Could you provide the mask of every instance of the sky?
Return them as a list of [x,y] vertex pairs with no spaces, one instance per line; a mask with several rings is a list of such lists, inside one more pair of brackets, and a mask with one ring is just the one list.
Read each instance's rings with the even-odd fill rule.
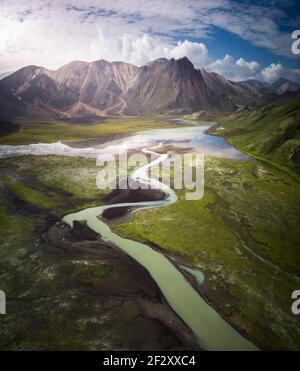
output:
[[293,41],[291,37],[293,30],[300,30],[300,10],[296,0],[271,0],[267,1],[247,0],[62,0],[0,0],[0,77],[27,65],[41,65],[50,69],[55,69],[73,60],[91,61],[101,59],[111,61],[120,60],[140,66],[160,57],[173,58],[188,57],[196,67],[219,73],[229,79],[236,81],[255,79],[273,84],[281,76],[300,83],[300,54],[294,55],[291,48]]

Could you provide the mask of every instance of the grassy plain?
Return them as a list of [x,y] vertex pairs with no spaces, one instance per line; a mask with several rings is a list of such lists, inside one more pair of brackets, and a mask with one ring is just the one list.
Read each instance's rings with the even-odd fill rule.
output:
[[[299,175],[275,161],[269,155],[263,160],[236,161],[207,157],[205,165],[205,197],[198,201],[185,201],[184,191],[178,191],[178,203],[158,209],[149,209],[136,213],[130,222],[113,226],[114,230],[123,236],[158,245],[164,250],[192,265],[199,267],[206,275],[204,294],[229,320],[247,334],[260,346],[267,349],[299,349],[300,331],[297,318],[291,314],[291,292],[299,288],[300,265],[299,242],[300,196]],[[46,210],[52,210],[60,216],[71,211],[101,204],[106,193],[98,190],[95,184],[96,169],[94,161],[80,158],[67,158],[52,156],[39,157],[31,156],[0,160],[1,219],[0,234],[0,280],[2,287],[10,295],[9,308],[14,314],[3,319],[3,334],[0,338],[0,349],[39,349],[43,343],[45,348],[72,349],[115,349],[121,344],[132,343],[131,328],[126,327],[129,317],[125,318],[119,302],[102,304],[97,295],[99,285],[105,285],[119,275],[118,270],[81,257],[70,260],[68,256],[59,258],[45,252],[40,232],[36,228],[39,219],[33,215],[24,215],[7,200],[7,188],[30,204]],[[172,126],[162,118],[126,118],[92,125],[72,125],[60,122],[23,122],[23,131],[0,138],[1,144],[19,144],[65,140],[79,141],[112,134]],[[136,325],[136,335],[153,331],[153,325],[142,322]],[[232,142],[247,152],[254,153],[239,138],[236,134]],[[83,311],[79,302],[85,302]]]
[[168,122],[164,116],[158,117],[148,116],[150,117],[127,117],[115,119],[111,118],[106,121],[96,122],[93,124],[72,124],[62,121],[48,120],[19,120],[18,122],[21,126],[21,130],[11,135],[0,137],[0,144],[6,144],[17,145],[35,143],[51,143],[64,140],[75,141],[79,141],[103,137],[114,134],[126,133],[168,127],[176,127],[174,123]]
[[[101,203],[101,196],[94,186],[94,177],[92,173],[94,162],[81,159],[60,158],[54,157],[22,157],[12,158],[0,161],[0,217],[1,221],[0,230],[0,275],[1,289],[5,291],[7,296],[7,315],[1,317],[0,349],[88,349],[93,345],[84,342],[83,329],[80,329],[76,316],[72,319],[69,312],[71,308],[79,310],[79,306],[76,302],[76,296],[89,298],[79,291],[72,282],[75,278],[63,271],[73,266],[67,257],[56,258],[55,254],[47,254],[39,228],[43,222],[39,213],[26,212],[23,206],[11,201],[7,196],[7,188],[16,196],[28,203],[42,209],[46,212],[52,210],[59,214],[73,209]],[[106,268],[99,265],[97,274],[107,274]],[[74,268],[84,267],[84,259],[80,258]],[[92,327],[99,326],[97,321]],[[82,171],[85,176],[80,178]],[[103,345],[98,346],[103,350]]]
[[300,331],[297,325],[298,320],[291,312],[291,293],[299,287],[300,268],[299,224],[300,216],[300,184],[290,176],[265,163],[253,161],[236,161],[207,157],[205,164],[205,190],[204,199],[197,201],[186,201],[184,191],[178,191],[178,202],[170,206],[157,209],[149,209],[135,213],[132,222],[113,226],[114,230],[123,236],[158,245],[168,252],[199,268],[206,273],[205,295],[230,321],[248,334],[257,344],[266,349],[299,349]]
[[83,253],[68,253],[50,246],[43,238],[43,233],[66,213],[88,207],[101,205],[107,192],[96,189],[95,177],[98,170],[94,160],[52,156],[25,156],[0,160],[0,288],[5,291],[7,299],[7,314],[0,317],[0,350],[125,350],[170,349],[177,346],[177,342],[167,329],[157,321],[141,316],[139,306],[136,299],[155,296],[157,291],[153,285],[149,288],[143,272],[139,273],[131,262],[114,255],[110,258]]

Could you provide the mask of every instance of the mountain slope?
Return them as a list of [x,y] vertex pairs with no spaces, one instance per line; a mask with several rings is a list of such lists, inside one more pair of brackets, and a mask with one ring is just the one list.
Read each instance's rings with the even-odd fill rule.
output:
[[172,113],[189,113],[197,111],[205,111],[209,113],[226,113],[235,111],[239,105],[259,106],[273,100],[290,89],[296,89],[296,85],[289,84],[285,81],[275,87],[255,81],[237,83],[230,81],[215,73],[210,73],[202,69],[195,69],[193,64],[185,57],[177,60],[160,58],[141,67],[122,62],[109,62],[102,60],[91,62],[73,61],[54,71],[39,66],[27,66],[4,78],[0,82],[0,113],[2,118],[14,116],[49,117],[66,117],[98,115],[130,115],[167,112]]
[[121,102],[120,97],[127,87],[138,68],[130,64],[119,62],[110,63],[103,60],[90,63],[77,61],[69,63],[55,71],[51,71],[42,67],[32,66],[25,67],[0,81],[0,96],[7,99],[16,96],[20,102],[24,102],[28,106],[24,113],[34,116],[40,114],[43,116],[68,116],[69,109],[72,115],[76,115],[78,109],[78,114],[101,114],[101,111]]
[[292,98],[277,104],[272,104],[266,105],[257,110],[251,110],[247,107],[239,110],[225,119],[221,120],[225,127],[223,134],[235,145],[251,153],[264,156],[278,162],[291,166],[297,170],[300,170],[300,93],[298,93]]
[[124,98],[127,102],[127,112],[139,113],[156,111],[157,112],[173,111],[179,113],[183,111],[193,111],[199,109],[210,111],[215,111],[218,109],[209,98],[209,92],[200,71],[196,70],[187,58],[183,58],[176,61],[174,60],[160,59],[143,66],[138,72],[131,87],[126,93]]
[[300,84],[293,82],[283,78],[278,79],[275,83],[271,85],[272,89],[279,95],[281,95],[289,91],[292,92],[296,92],[300,90]]

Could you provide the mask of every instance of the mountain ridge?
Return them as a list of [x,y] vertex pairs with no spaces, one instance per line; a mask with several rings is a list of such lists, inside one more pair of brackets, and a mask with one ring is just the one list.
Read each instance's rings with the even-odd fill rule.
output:
[[102,59],[91,62],[77,61],[72,61],[55,70],[50,70],[40,66],[31,65],[24,67],[0,80],[0,113],[3,118],[16,116],[43,117],[49,118],[97,115],[101,116],[110,115],[140,115],[156,113],[191,113],[197,111],[205,111],[211,114],[234,112],[240,105],[247,105],[255,107],[268,103],[289,91],[297,91],[297,84],[284,79],[273,87],[257,81],[233,82],[214,72],[209,72],[202,68],[196,69],[187,57],[176,59],[159,58],[140,67],[128,63],[119,61],[111,62]]

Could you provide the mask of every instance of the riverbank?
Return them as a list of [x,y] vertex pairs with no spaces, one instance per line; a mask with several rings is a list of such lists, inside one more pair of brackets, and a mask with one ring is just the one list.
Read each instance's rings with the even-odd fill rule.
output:
[[[160,292],[147,272],[135,262],[117,249],[109,249],[94,239],[95,235],[83,235],[90,240],[84,240],[81,233],[71,243],[79,249],[66,250],[42,238],[55,225],[59,234],[62,232],[60,220],[63,214],[90,206],[102,204],[108,192],[100,192],[95,184],[96,167],[94,161],[85,159],[50,156],[34,157],[26,156],[0,160],[0,215],[1,219],[0,234],[0,271],[1,287],[7,294],[7,314],[1,321],[0,348],[5,350],[194,350],[194,343],[188,341],[189,331],[178,319],[162,299]],[[89,244],[94,246],[88,249]]]
[[[205,301],[219,313],[225,321],[229,322],[233,326],[239,331],[241,335],[247,338],[248,335],[241,326],[238,326],[233,323],[229,317],[224,314],[224,308],[219,307],[214,304],[214,300],[207,294],[210,285],[209,280],[209,276],[207,277],[195,266],[190,265],[183,259],[173,254],[168,253],[164,248],[150,241],[146,241],[147,245],[151,246],[152,249],[164,255],[181,273],[185,278]],[[107,196],[106,199],[112,201],[111,204],[116,204],[129,203],[153,200],[165,199],[166,195],[161,194],[159,198],[156,190],[141,190],[139,189],[135,191],[121,190],[112,192],[112,194]],[[134,217],[131,211],[140,211],[139,206],[138,205],[135,209],[134,204],[130,207],[117,207],[105,209],[99,218],[107,223],[112,227],[132,221]],[[202,275],[201,282],[198,281],[197,276]],[[137,196],[133,196],[136,192]],[[153,195],[151,198],[151,192]]]
[[290,293],[297,288],[299,275],[298,230],[300,189],[297,183],[288,175],[261,163],[253,161],[234,161],[207,157],[205,164],[205,193],[203,199],[195,202],[185,201],[184,191],[177,191],[178,202],[166,208],[144,210],[134,214],[129,222],[112,226],[113,231],[124,237],[161,247],[163,251],[177,257],[190,266],[195,266],[205,274],[206,280],[202,293],[218,310],[230,322],[253,340],[262,349],[297,349],[300,335],[296,330],[296,320],[290,311]]
[[102,260],[109,261],[112,265],[115,260],[123,266],[124,270],[129,269],[133,272],[136,278],[137,292],[140,285],[143,289],[144,295],[131,295],[126,290],[122,291],[122,284],[118,289],[117,295],[114,294],[114,283],[107,283],[105,296],[112,298],[121,297],[123,301],[129,301],[138,307],[140,311],[137,315],[149,319],[154,319],[160,322],[167,328],[174,339],[178,339],[177,347],[185,348],[191,350],[195,350],[199,348],[192,332],[186,325],[168,305],[158,287],[147,271],[133,259],[126,254],[111,242],[101,240],[101,235],[96,233],[87,226],[85,222],[75,223],[73,228],[62,222],[55,222],[44,235],[47,243],[51,248],[61,249],[70,254],[85,254],[98,256]]
[[0,136],[0,144],[11,145],[21,145],[37,143],[55,143],[61,141],[65,141],[70,142],[74,145],[80,145],[80,142],[95,141],[99,140],[105,140],[106,136],[130,134],[140,131],[144,131],[162,128],[169,128],[179,126],[175,123],[169,122],[165,116],[159,117],[151,116],[147,117],[127,117],[113,118],[98,122],[94,122],[91,126],[84,123],[78,123],[74,124],[57,120],[39,120],[19,119],[11,127],[22,126],[22,130],[4,136]]
[[[299,210],[299,185],[287,175],[269,165],[254,161],[243,161],[218,158],[207,156],[205,163],[205,194],[203,199],[192,203],[184,199],[184,191],[177,192],[178,202],[165,208],[144,210],[134,214],[122,224],[115,224],[112,218],[109,223],[112,229],[122,236],[139,241],[156,248],[161,247],[165,256],[176,258],[183,265],[200,269],[205,275],[205,281],[201,286],[202,294],[225,318],[244,334],[248,336],[263,349],[297,349],[300,335],[294,318],[290,312],[290,293],[297,288],[298,282],[293,277],[299,276],[299,255],[297,251]],[[94,162],[83,158],[65,158],[53,156],[37,157],[29,157],[1,160],[4,171],[2,181],[10,186],[14,192],[36,206],[58,210],[60,215],[109,202],[103,192],[99,192],[95,185],[96,168]],[[19,253],[24,239],[30,230],[27,224],[34,216],[22,216],[19,210],[7,210],[5,206],[1,212],[8,225],[19,224],[20,230],[15,236],[5,229],[1,233],[8,246],[12,246],[16,239]],[[181,273],[197,289],[194,278],[179,267]],[[175,144],[166,144],[165,148],[176,153]],[[65,196],[55,191],[59,189],[69,192]],[[28,237],[28,246],[33,242],[32,237]],[[21,269],[23,277],[27,277],[27,273]],[[6,274],[11,269],[4,265]],[[27,175],[32,179],[28,183]],[[9,171],[18,175],[14,177]],[[14,215],[7,217],[8,212]],[[87,268],[85,275],[90,274]],[[48,187],[40,187],[41,183]],[[4,276],[4,283],[8,279]]]
[[104,240],[113,243],[147,269],[161,290],[170,306],[177,314],[189,327],[194,333],[201,348],[208,350],[257,350],[257,347],[251,342],[242,336],[231,326],[210,306],[201,297],[186,280],[184,277],[164,255],[153,250],[149,246],[127,238],[125,239],[112,232],[108,226],[100,218],[106,209],[125,207],[144,209],[160,207],[176,203],[177,197],[175,193],[171,188],[155,179],[149,177],[147,170],[155,166],[169,157],[166,154],[160,155],[155,154],[152,149],[161,146],[161,145],[150,148],[143,148],[143,153],[149,153],[157,155],[151,162],[136,170],[130,176],[132,181],[138,181],[143,184],[155,183],[155,187],[163,190],[166,194],[166,199],[162,201],[143,201],[136,203],[118,203],[113,205],[86,209],[79,212],[66,215],[63,220],[73,229],[78,220],[86,220],[88,227],[94,231],[103,235]]

